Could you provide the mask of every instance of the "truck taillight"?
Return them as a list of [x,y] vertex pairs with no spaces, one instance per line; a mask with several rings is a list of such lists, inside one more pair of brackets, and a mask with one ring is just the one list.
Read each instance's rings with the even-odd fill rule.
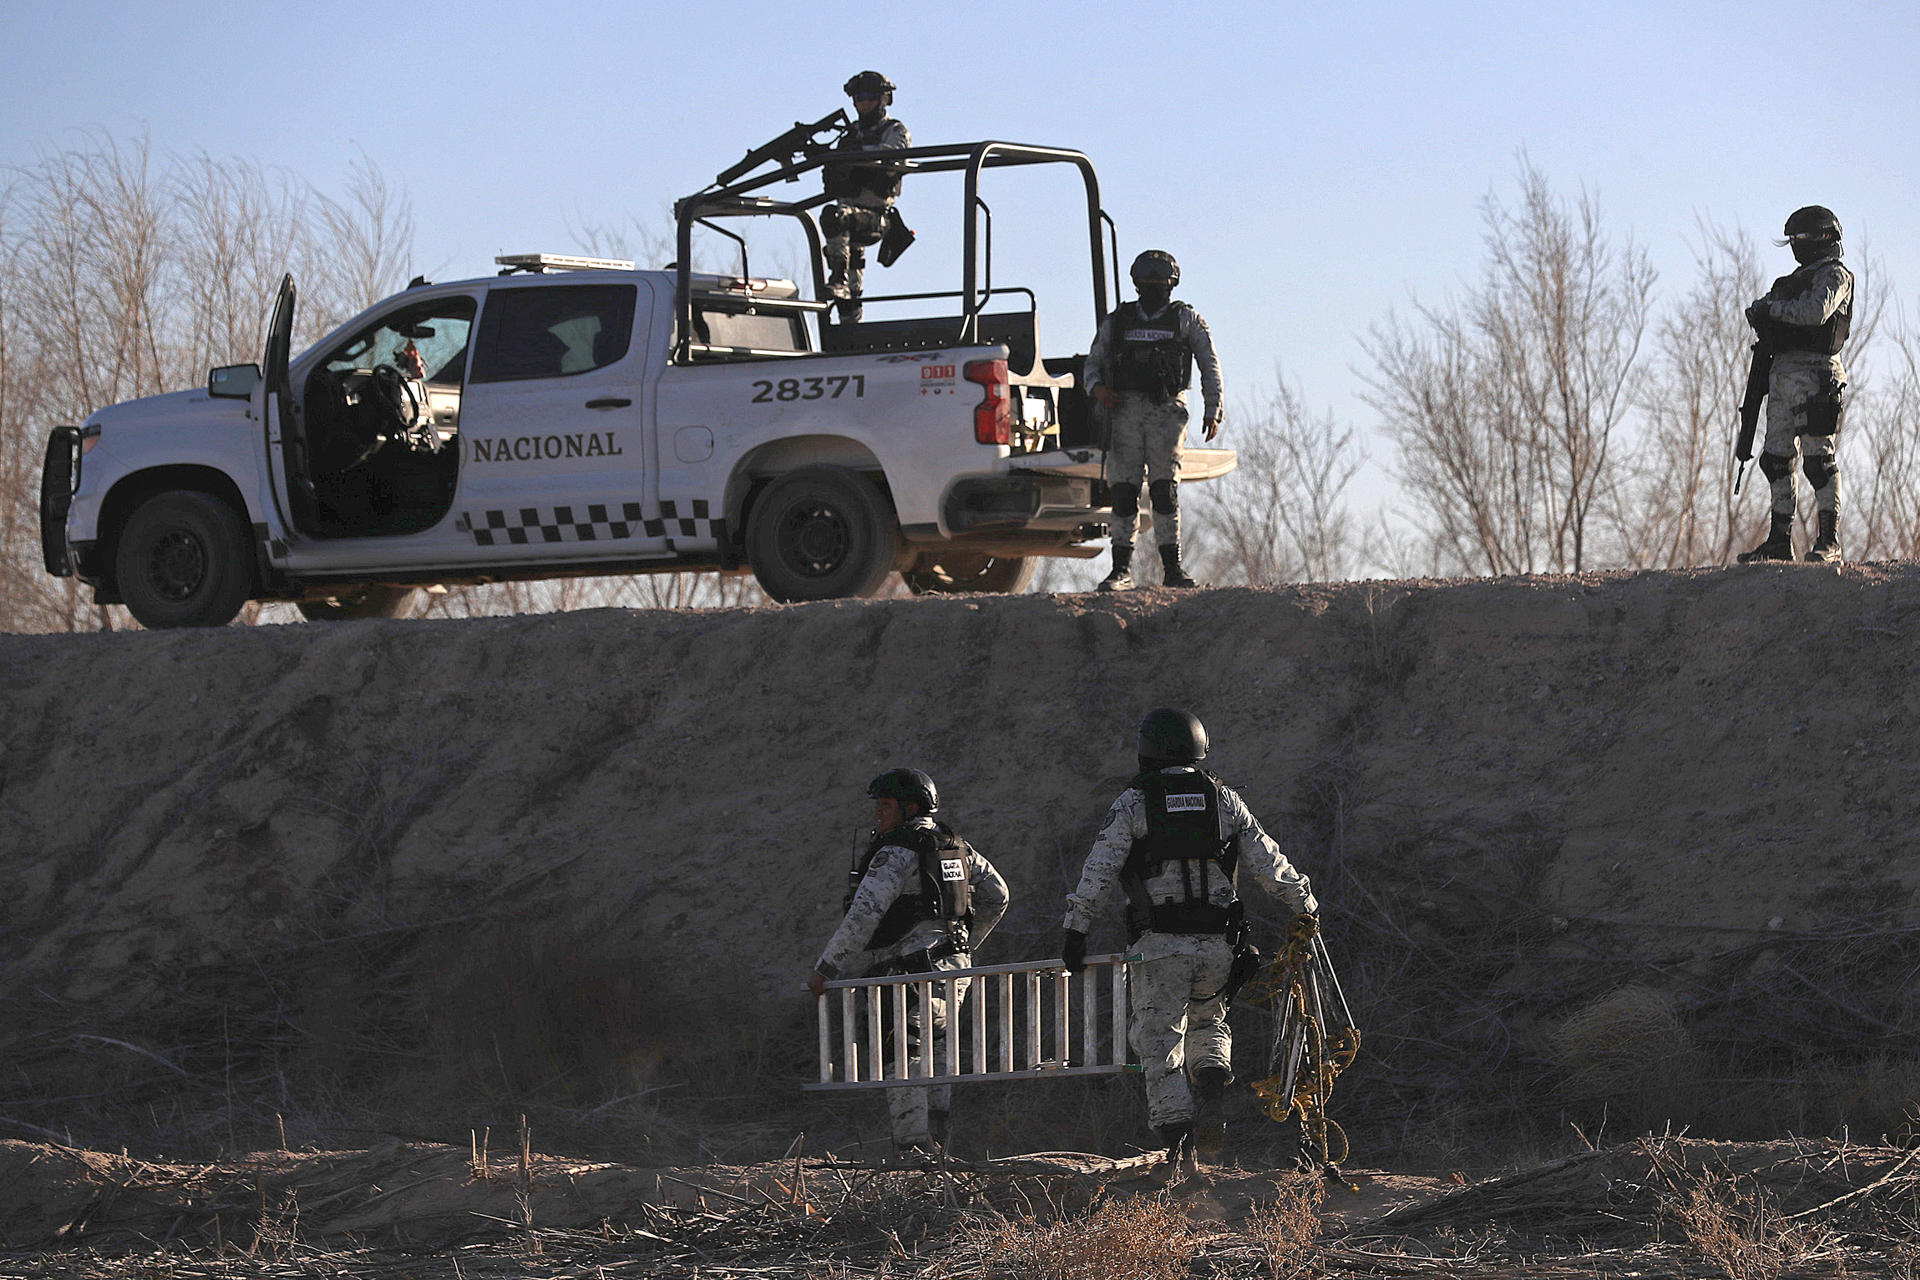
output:
[[964,366],[964,379],[982,386],[984,394],[975,411],[975,435],[978,444],[1009,445],[1011,441],[1011,415],[1007,360],[972,360]]

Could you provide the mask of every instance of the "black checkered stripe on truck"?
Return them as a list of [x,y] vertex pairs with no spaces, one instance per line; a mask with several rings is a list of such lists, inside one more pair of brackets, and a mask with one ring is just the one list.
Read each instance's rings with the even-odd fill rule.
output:
[[[526,507],[462,512],[458,527],[472,534],[478,546],[604,541],[646,537],[712,538],[723,543],[726,538],[725,518],[711,516],[709,500],[697,499],[685,505],[672,500],[662,501],[658,518],[644,518],[639,503],[565,505],[554,507]],[[689,514],[680,514],[681,506],[689,507]]]

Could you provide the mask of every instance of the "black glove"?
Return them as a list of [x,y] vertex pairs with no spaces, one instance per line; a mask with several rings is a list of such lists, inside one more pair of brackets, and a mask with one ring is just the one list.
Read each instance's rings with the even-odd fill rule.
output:
[[1770,305],[1768,299],[1760,299],[1749,305],[1745,312],[1745,316],[1751,327],[1757,331],[1761,329],[1772,321]]
[[1070,974],[1080,972],[1084,967],[1086,948],[1086,933],[1080,930],[1066,929],[1063,933],[1061,948],[1062,967]]

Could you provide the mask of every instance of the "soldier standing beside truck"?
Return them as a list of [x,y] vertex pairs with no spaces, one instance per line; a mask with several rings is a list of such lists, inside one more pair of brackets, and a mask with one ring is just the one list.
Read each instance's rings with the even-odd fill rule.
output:
[[1742,562],[1792,560],[1791,530],[1797,502],[1794,466],[1796,451],[1816,498],[1818,535],[1806,554],[1807,561],[1836,562],[1842,558],[1838,538],[1841,494],[1835,444],[1843,415],[1847,380],[1840,354],[1847,340],[1854,307],[1854,277],[1842,263],[1841,228],[1836,216],[1823,206],[1806,206],[1792,213],[1783,230],[1799,267],[1775,281],[1767,294],[1750,305],[1745,314],[1757,333],[1756,359],[1772,357],[1766,384],[1766,433],[1758,466],[1770,484],[1772,503],[1769,535],[1759,545],[1737,557]]
[[[824,994],[826,981],[837,978],[937,972],[971,967],[971,950],[986,938],[1008,908],[1008,885],[990,863],[944,823],[931,816],[939,808],[936,786],[926,773],[898,767],[877,776],[866,790],[873,803],[873,832],[863,858],[854,868],[844,918],[822,953],[808,984],[816,998]],[[887,1088],[894,1145],[900,1150],[932,1154],[948,1142],[951,1086]],[[944,1062],[948,1035],[957,1034],[958,1010],[937,994],[922,1002],[917,989],[909,996],[907,1041],[910,1053],[918,1054],[922,1036],[931,1036],[931,1061]],[[955,1005],[964,1002],[971,979],[958,979]]]
[[[866,246],[879,244],[881,265],[890,265],[914,238],[893,206],[901,190],[902,165],[869,160],[861,163],[833,163],[824,170],[825,191],[834,199],[820,213],[829,273],[828,285],[835,298],[841,323],[856,323],[861,320]],[[888,115],[896,85],[878,71],[865,70],[850,78],[842,88],[853,100],[857,115],[834,146],[837,151],[870,152],[908,149],[912,140],[906,125]]]
[[1220,368],[1206,323],[1190,305],[1170,299],[1181,278],[1177,262],[1165,251],[1145,250],[1129,269],[1139,297],[1116,308],[1102,323],[1085,363],[1085,382],[1089,392],[1108,413],[1109,435],[1104,471],[1112,509],[1112,568],[1097,588],[1105,592],[1131,589],[1131,567],[1143,469],[1148,479],[1155,532],[1167,587],[1185,588],[1199,585],[1181,566],[1177,488],[1183,442],[1189,417],[1186,397],[1195,361],[1200,365],[1205,440],[1213,441],[1220,426],[1222,387]]

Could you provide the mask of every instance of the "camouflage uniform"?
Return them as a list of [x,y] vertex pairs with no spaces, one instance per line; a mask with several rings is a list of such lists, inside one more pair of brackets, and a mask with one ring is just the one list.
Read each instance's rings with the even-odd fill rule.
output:
[[[1833,422],[1834,431],[1809,430],[1809,409],[1829,395],[1838,395],[1843,406],[1847,375],[1839,355],[1803,350],[1782,350],[1774,354],[1768,388],[1763,454],[1786,460],[1787,466],[1769,477],[1773,513],[1791,518],[1797,510],[1797,478],[1791,464],[1797,452],[1810,474],[1826,480],[1813,486],[1817,509],[1837,515],[1841,498],[1839,473],[1835,461],[1838,421]],[[1837,312],[1852,310],[1853,276],[1840,262],[1841,250],[1836,243],[1831,254],[1776,281],[1768,296],[1767,311],[1774,322],[1814,328],[1830,321]]]
[[[1139,485],[1143,469],[1149,482],[1178,480],[1184,435],[1190,418],[1185,388],[1160,403],[1145,391],[1115,390],[1120,402],[1109,414],[1109,430],[1103,479],[1110,485]],[[1220,415],[1223,391],[1220,367],[1207,324],[1190,305],[1177,300],[1143,319],[1148,323],[1166,323],[1191,352],[1200,370],[1205,422]],[[1102,322],[1086,361],[1084,382],[1089,395],[1094,386],[1111,381],[1107,378],[1119,309]],[[1178,506],[1167,512],[1155,510],[1155,539],[1160,546],[1179,545]],[[1131,544],[1133,530],[1114,529],[1116,541]]]
[[[1150,1123],[1156,1128],[1192,1121],[1195,1109],[1189,1081],[1193,1071],[1210,1066],[1231,1071],[1231,1035],[1225,1002],[1217,998],[1232,965],[1232,948],[1222,935],[1161,933],[1149,929],[1130,946],[1142,958],[1129,967],[1130,1039],[1144,1072]],[[1085,933],[1098,913],[1112,905],[1122,890],[1122,874],[1135,841],[1147,834],[1147,807],[1140,787],[1123,791],[1110,808],[1074,892],[1068,896],[1064,928]],[[1297,914],[1318,911],[1308,878],[1290,863],[1233,789],[1219,783],[1219,838],[1232,841],[1236,870],[1250,873],[1263,890]],[[1144,881],[1146,894],[1157,905],[1188,901],[1182,863],[1164,863],[1160,873]],[[1225,907],[1237,898],[1233,878],[1217,873],[1206,881],[1206,901]],[[1161,771],[1168,774],[1198,771],[1184,765]]]
[[[948,925],[939,919],[919,920],[897,941],[870,951],[867,945],[898,898],[917,891],[921,857],[901,844],[886,844],[876,851],[843,919],[814,968],[828,979],[929,971],[923,959],[932,949],[931,972],[971,967],[971,950],[984,940],[1002,917],[1010,901],[1006,881],[970,844],[965,849],[973,898],[965,949],[937,955],[950,940]],[[951,1086],[886,1089],[895,1144],[902,1146],[932,1142],[929,1112],[949,1111]],[[943,993],[930,999],[930,1017],[909,1001],[909,1072],[912,1067],[915,1046],[930,1020],[935,1074],[944,1073],[947,1038],[956,1023],[958,1009],[949,1010]],[[907,825],[930,830],[937,824],[924,814]],[[971,979],[957,980],[957,1000],[963,1004]],[[900,1078],[889,1055],[883,1078]]]
[[[822,212],[825,257],[830,270],[830,283],[836,296],[848,300],[842,319],[855,320],[859,314],[858,300],[864,292],[865,246],[880,242],[897,195],[898,179],[880,181],[871,174],[875,166],[836,165],[829,168],[829,182],[837,182],[842,188],[833,192],[835,200]],[[839,141],[838,149],[851,151],[905,150],[912,145],[909,131],[901,121],[884,114],[871,124],[856,119]],[[861,170],[867,170],[867,180],[862,181]]]

